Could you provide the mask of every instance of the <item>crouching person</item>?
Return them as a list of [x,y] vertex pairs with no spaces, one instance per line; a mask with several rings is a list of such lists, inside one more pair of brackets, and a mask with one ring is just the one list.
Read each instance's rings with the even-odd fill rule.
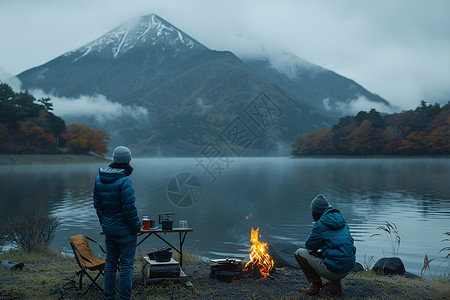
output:
[[[303,271],[308,281],[312,283],[311,287],[299,290],[309,295],[318,295],[321,289],[336,295],[341,294],[341,281],[349,272],[353,267],[355,263],[355,259],[356,249],[353,244],[353,238],[351,237],[347,223],[340,211],[331,207],[324,195],[320,194],[311,202],[312,215],[315,222],[313,226],[310,234],[305,242],[306,249],[300,248],[295,253],[295,258]],[[322,277],[330,281],[324,285],[322,283]]]

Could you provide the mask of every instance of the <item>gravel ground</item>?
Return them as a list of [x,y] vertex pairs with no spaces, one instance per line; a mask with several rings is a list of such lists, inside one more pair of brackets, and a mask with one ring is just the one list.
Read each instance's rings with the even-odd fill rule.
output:
[[[233,279],[229,284],[210,277],[210,265],[202,262],[196,262],[184,267],[188,282],[193,285],[189,286],[177,283],[166,282],[144,286],[141,275],[141,266],[137,265],[134,272],[133,289],[133,298],[137,300],[144,299],[450,299],[450,283],[433,280],[411,279],[399,276],[389,277],[377,275],[372,272],[361,272],[348,275],[343,281],[343,294],[337,297],[322,291],[319,296],[310,297],[298,292],[301,287],[310,286],[300,269],[291,267],[277,268],[277,273],[267,278],[261,278],[255,279],[242,277]],[[103,299],[101,292],[93,288],[85,295],[81,294],[89,283],[88,278],[84,279],[82,292],[78,288],[78,278],[75,274],[76,266],[70,261],[65,260],[34,264],[26,264],[22,271],[0,271],[0,299]]]
[[180,284],[166,283],[151,286],[143,286],[140,280],[140,274],[136,274],[135,286],[133,294],[136,299],[408,299],[450,299],[450,282],[440,282],[417,279],[410,279],[399,276],[389,277],[376,275],[371,272],[362,272],[348,275],[342,282],[343,286],[343,294],[339,296],[334,296],[326,292],[321,292],[319,296],[310,297],[300,293],[299,288],[310,286],[300,269],[288,267],[277,269],[277,273],[266,278],[253,279],[249,278],[235,278],[230,284],[209,277],[210,270],[208,264],[201,263],[195,265],[187,266],[185,270],[192,287],[184,287]]

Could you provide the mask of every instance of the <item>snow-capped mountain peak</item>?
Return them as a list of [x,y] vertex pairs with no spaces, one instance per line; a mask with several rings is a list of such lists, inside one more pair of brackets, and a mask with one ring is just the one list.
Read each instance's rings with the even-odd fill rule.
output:
[[140,45],[149,43],[154,46],[163,48],[169,46],[176,48],[178,53],[184,49],[204,48],[205,47],[186,34],[155,14],[151,14],[145,16],[139,17],[129,21],[119,26],[97,39],[73,51],[66,53],[66,55],[80,54],[74,60],[74,62],[84,57],[88,54],[96,52],[115,58]]

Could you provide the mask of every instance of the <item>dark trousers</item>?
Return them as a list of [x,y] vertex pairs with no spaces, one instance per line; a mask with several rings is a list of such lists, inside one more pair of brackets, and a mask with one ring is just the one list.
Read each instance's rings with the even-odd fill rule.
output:
[[106,260],[104,272],[104,293],[105,299],[113,299],[116,293],[115,284],[117,267],[120,257],[120,262],[119,283],[118,287],[119,293],[121,299],[131,299],[133,267],[136,249],[137,239],[137,235],[129,235],[121,237],[106,235],[105,239],[106,249]]

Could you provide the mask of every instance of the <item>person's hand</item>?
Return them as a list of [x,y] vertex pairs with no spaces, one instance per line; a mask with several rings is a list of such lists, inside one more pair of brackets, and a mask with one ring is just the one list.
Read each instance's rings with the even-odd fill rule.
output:
[[312,251],[309,252],[309,253],[314,256],[320,258],[324,258],[324,255],[323,257],[322,252]]

